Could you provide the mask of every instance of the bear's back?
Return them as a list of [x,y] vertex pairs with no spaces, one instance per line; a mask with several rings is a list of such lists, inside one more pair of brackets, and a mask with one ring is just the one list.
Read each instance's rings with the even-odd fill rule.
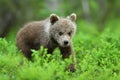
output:
[[36,38],[37,37],[44,34],[45,30],[44,32],[44,21],[33,21],[35,22],[28,23],[23,26],[19,31],[20,32],[18,32],[16,37],[18,37],[15,39],[19,39],[20,38],[26,41],[30,41],[33,42]]

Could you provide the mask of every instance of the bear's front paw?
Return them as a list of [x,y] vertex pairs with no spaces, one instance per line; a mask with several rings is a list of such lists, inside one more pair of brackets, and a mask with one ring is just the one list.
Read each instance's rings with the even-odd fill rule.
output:
[[75,72],[76,71],[75,66],[76,65],[72,64],[67,68],[71,71],[69,72]]

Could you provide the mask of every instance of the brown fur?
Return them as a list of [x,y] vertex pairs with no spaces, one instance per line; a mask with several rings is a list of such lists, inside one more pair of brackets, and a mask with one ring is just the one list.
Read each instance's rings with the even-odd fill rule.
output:
[[[74,21],[76,20],[76,16],[75,14],[71,14],[68,18],[59,18],[57,15],[53,14],[48,19],[41,21],[37,21],[29,23],[23,26],[24,27],[20,29],[17,34],[16,39],[17,46],[24,54],[28,59],[31,59],[31,49],[39,50],[37,49],[39,49],[41,45],[45,47],[46,48],[48,48],[48,53],[52,53],[56,47],[60,47],[59,48],[61,52],[62,56],[63,59],[68,58],[72,53],[72,62],[73,62],[69,67],[71,71],[74,71],[75,69],[75,55],[73,50],[72,45],[71,39],[74,34],[76,30],[75,22]],[[65,40],[69,41],[68,42],[67,46],[66,44],[65,46]],[[59,33],[61,29],[62,33],[61,37],[59,34]]]

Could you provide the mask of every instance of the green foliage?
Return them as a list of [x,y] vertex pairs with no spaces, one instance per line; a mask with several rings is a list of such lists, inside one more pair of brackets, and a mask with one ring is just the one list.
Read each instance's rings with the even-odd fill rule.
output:
[[[68,71],[65,71],[65,69],[71,62],[71,58],[64,60],[61,59],[61,57],[60,53],[58,49],[55,50],[53,54],[47,54],[47,49],[44,49],[42,46],[37,52],[36,50],[32,50],[33,54],[33,59],[32,61],[28,61],[25,57],[20,54],[23,54],[19,51],[17,49],[14,43],[11,42],[1,38],[0,41],[0,80],[119,80],[120,78],[120,37],[119,30],[120,28],[117,26],[120,26],[119,21],[115,20],[112,21],[108,21],[105,26],[107,26],[106,27],[103,32],[98,32],[95,24],[90,24],[83,21],[78,21],[77,26],[77,32],[73,39],[74,48],[76,55],[77,64],[76,68],[76,72],[72,73]],[[112,26],[112,25],[116,25],[116,27],[114,30]]]
[[[58,5],[58,6],[59,7],[54,10],[49,10],[49,8],[53,5],[47,6],[48,5],[47,1],[55,1],[53,0],[10,0],[12,1],[6,0],[0,0],[0,6],[3,13],[1,14],[5,14],[9,12],[14,13],[15,16],[16,14],[15,24],[16,26],[11,29],[11,33],[7,35],[7,39],[0,38],[0,80],[119,80],[120,78],[120,36],[119,9],[119,0],[105,0],[107,1],[101,0],[86,0],[88,3],[88,7],[90,11],[87,18],[89,18],[90,17],[92,21],[96,23],[97,24],[88,23],[84,21],[79,21],[85,19],[84,17],[85,13],[83,11],[82,1],[85,1],[83,0],[61,0]],[[73,39],[74,48],[76,55],[77,64],[76,68],[76,72],[72,73],[68,71],[65,71],[65,69],[71,62],[71,58],[62,61],[60,53],[58,49],[55,50],[53,54],[47,54],[47,50],[42,47],[38,51],[34,50],[32,50],[33,54],[33,59],[32,61],[28,61],[16,47],[15,44],[15,36],[18,29],[16,28],[15,30],[15,27],[20,27],[20,22],[22,27],[23,23],[23,22],[27,22],[34,19],[37,20],[43,19],[47,17],[52,13],[55,13],[60,16],[67,16],[74,12],[77,14],[77,32],[74,38]],[[104,27],[102,32],[97,32],[98,25],[102,25],[102,27]],[[3,15],[0,16],[3,17]],[[9,40],[11,41],[6,41]]]

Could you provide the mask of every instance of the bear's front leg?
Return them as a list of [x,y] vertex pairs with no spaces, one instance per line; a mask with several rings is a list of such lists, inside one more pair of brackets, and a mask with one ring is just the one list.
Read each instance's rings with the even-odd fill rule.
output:
[[68,58],[69,58],[70,55],[72,55],[72,64],[68,67],[72,73],[73,72],[75,71],[75,66],[76,62],[75,58],[75,54],[73,50],[72,45],[71,45],[67,47],[60,47],[60,49],[62,56],[63,59]]

